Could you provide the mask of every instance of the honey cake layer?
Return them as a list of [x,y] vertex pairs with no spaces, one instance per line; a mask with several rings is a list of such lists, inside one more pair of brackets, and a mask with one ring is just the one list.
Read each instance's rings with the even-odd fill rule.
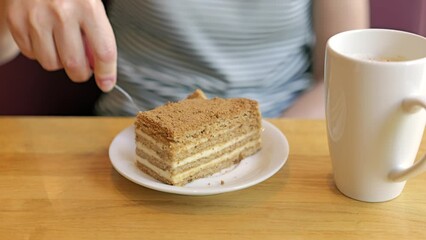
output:
[[[200,136],[191,140],[187,142],[186,146],[179,143],[172,143],[166,144],[157,141],[153,138],[140,130],[136,130],[136,142],[141,145],[153,152],[166,163],[178,161],[185,158],[190,156],[197,152],[202,151],[210,147],[228,139],[237,137],[253,131],[254,128],[250,125],[246,124],[239,124],[230,129],[221,129],[214,133],[208,136]],[[260,129],[255,130],[260,132]]]
[[149,162],[137,156],[137,164],[140,169],[155,178],[161,181],[174,185],[178,185],[182,186],[196,179],[208,176],[213,174],[223,169],[231,166],[234,164],[238,163],[243,159],[255,153],[260,150],[261,146],[260,138],[245,145],[235,149],[232,152],[224,154],[217,158],[212,161],[210,161],[198,166],[179,173],[173,174],[169,172],[156,167]]
[[223,140],[214,144],[210,144],[208,147],[203,150],[198,150],[189,155],[184,158],[176,159],[176,161],[171,162],[167,162],[162,159],[158,154],[147,146],[145,146],[142,144],[138,143],[137,146],[136,154],[140,157],[150,162],[150,163],[163,170],[168,170],[174,172],[178,172],[182,169],[186,169],[212,160],[220,156],[225,152],[229,152],[247,143],[247,142],[256,141],[260,139],[260,131],[253,131],[243,135],[230,138],[225,143]]
[[[253,100],[242,98],[226,99],[214,98],[209,100],[203,99],[188,99],[178,102],[170,103],[149,111],[138,113],[135,124],[136,129],[141,129],[149,135],[161,141],[168,142],[176,142],[183,141],[187,138],[196,138],[198,134],[203,134],[208,135],[214,130],[209,128],[215,126],[219,126],[221,122],[226,124],[226,122],[236,118],[241,119],[241,122],[257,119],[260,126],[260,114],[257,102]],[[202,132],[203,128],[205,132]]]

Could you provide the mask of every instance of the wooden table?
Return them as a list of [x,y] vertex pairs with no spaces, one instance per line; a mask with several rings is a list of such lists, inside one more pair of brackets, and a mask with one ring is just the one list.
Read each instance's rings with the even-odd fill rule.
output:
[[[131,118],[41,117],[0,117],[0,240],[17,239],[71,239],[75,240],[96,239],[318,239],[424,239],[426,235],[426,174],[409,181],[402,195],[393,201],[382,203],[364,203],[347,198],[338,192],[333,184],[324,121],[298,120],[269,120],[283,131],[290,143],[290,156],[284,167],[270,179],[244,190],[211,196],[184,196],[154,191],[130,182],[113,169],[108,156],[109,145],[116,134],[133,122]],[[421,153],[426,151],[426,140],[421,146]]]

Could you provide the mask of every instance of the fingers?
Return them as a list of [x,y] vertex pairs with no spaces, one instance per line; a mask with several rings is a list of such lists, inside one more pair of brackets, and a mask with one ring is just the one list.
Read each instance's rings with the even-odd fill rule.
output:
[[[56,26],[54,30],[54,38],[56,45],[57,51],[62,65],[70,79],[76,82],[81,82],[85,81],[91,77],[92,73],[85,53],[83,41],[81,32],[79,26],[75,23],[67,23]],[[75,24],[76,26],[72,26]]]
[[47,70],[56,70],[64,68],[70,79],[76,82],[80,82],[88,80],[92,73],[89,59],[91,60],[96,82],[101,90],[108,91],[112,89],[116,81],[117,50],[113,32],[101,0],[73,0],[51,1],[27,0],[15,0],[10,2],[8,13],[8,23],[11,33],[22,53],[28,57],[37,60]]
[[114,86],[116,82],[117,54],[116,44],[114,34],[105,12],[103,8],[96,8],[97,13],[89,16],[98,16],[97,20],[88,17],[86,21],[81,25],[85,35],[86,46],[86,50],[88,57],[93,63],[93,69],[96,82],[100,89],[106,92],[111,90]]
[[53,38],[51,24],[49,24],[50,18],[45,19],[44,12],[36,12],[29,16],[29,20],[30,28],[29,32],[31,40],[32,46],[32,54],[46,70],[51,71],[62,69],[62,65],[59,58],[58,54],[56,50],[55,42]]
[[28,20],[28,16],[22,13],[22,11],[16,11],[12,7],[11,10],[7,12],[7,23],[9,27],[9,30],[11,34],[19,48],[22,54],[26,56],[31,59],[35,59],[33,52],[31,39],[29,35]]

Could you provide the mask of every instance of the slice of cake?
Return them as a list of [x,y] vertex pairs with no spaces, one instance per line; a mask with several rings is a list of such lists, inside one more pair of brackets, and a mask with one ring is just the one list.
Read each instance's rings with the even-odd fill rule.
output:
[[208,176],[239,162],[246,157],[259,151],[261,147],[261,115],[256,101],[243,98],[236,98],[224,99],[220,98],[206,99],[202,91],[198,90],[184,100],[164,105],[152,110],[138,113],[135,124],[136,132],[136,164],[142,171],[167,184],[181,186],[196,179]]

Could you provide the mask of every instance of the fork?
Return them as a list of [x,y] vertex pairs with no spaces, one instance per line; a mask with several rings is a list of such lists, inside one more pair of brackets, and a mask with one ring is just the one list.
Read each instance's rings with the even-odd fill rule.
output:
[[138,110],[142,109],[137,105],[133,99],[124,89],[119,86],[120,85],[115,84],[114,89],[116,89],[118,91],[128,99],[137,110]]

